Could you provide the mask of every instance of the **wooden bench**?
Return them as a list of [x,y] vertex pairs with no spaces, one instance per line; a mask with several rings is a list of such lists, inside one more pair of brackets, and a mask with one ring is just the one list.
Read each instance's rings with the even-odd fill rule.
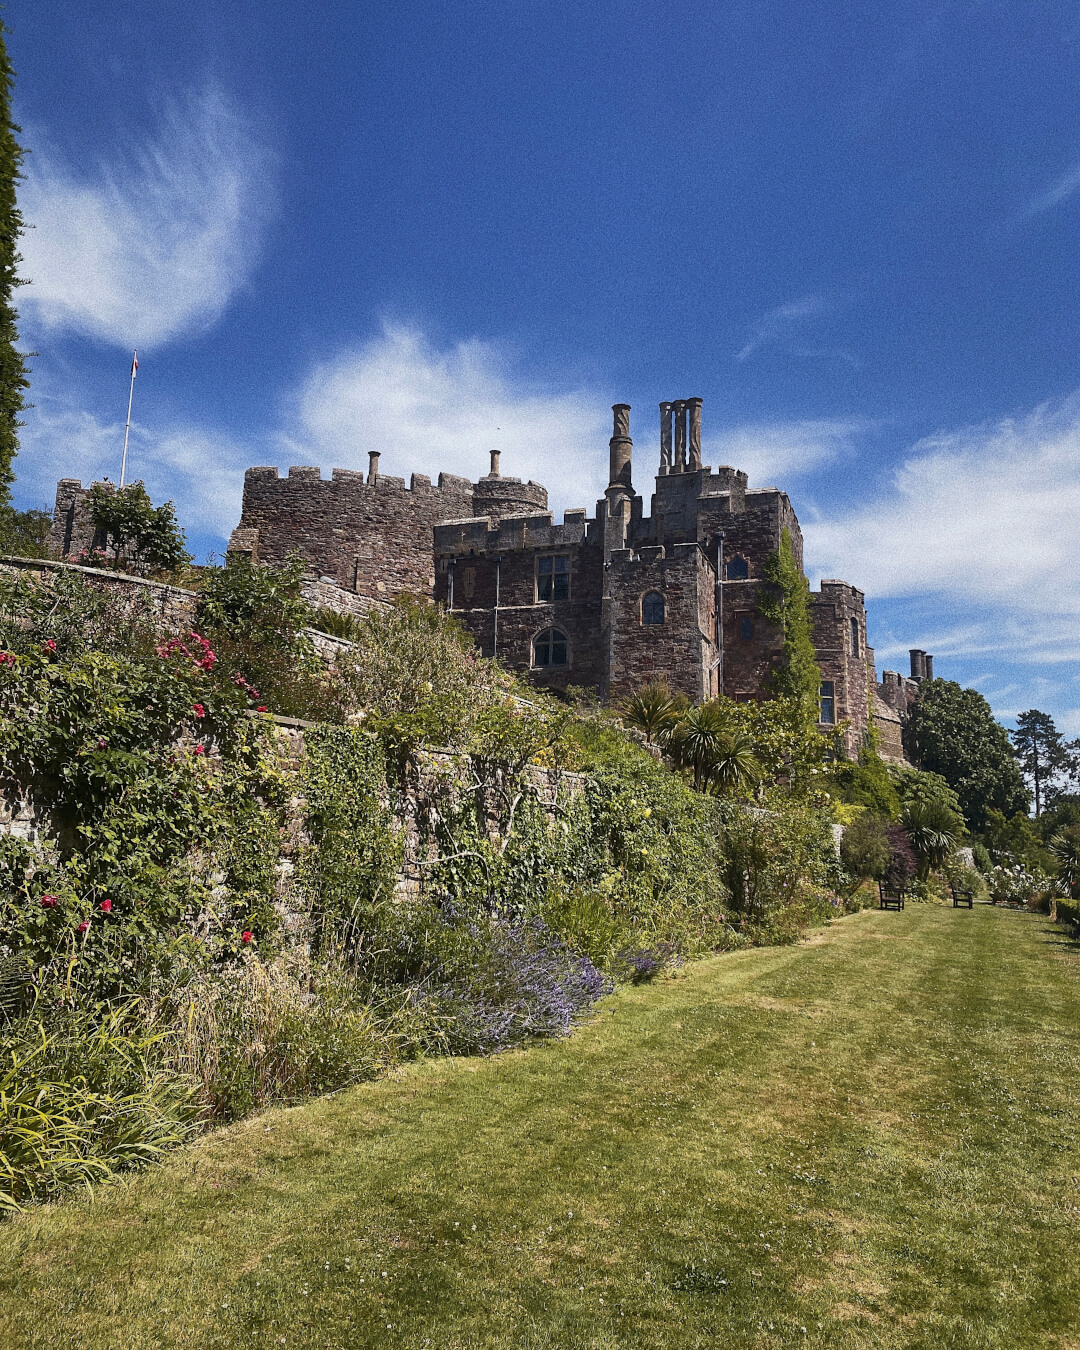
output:
[[879,908],[883,910],[895,909],[899,911],[904,909],[905,905],[904,892],[903,888],[893,886],[889,886],[884,883],[879,883]]
[[950,889],[952,897],[953,907],[958,907],[965,906],[970,909],[973,908],[973,892],[954,886],[950,886]]

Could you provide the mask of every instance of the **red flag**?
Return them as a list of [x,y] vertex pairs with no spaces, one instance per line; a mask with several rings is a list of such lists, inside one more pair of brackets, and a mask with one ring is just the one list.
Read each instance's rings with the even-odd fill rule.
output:
[[133,362],[131,370],[131,377],[134,378],[138,369],[137,350],[133,355]]

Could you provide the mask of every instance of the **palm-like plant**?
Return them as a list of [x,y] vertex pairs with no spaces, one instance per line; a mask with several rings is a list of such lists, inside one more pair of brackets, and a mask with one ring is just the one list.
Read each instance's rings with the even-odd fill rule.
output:
[[756,783],[760,776],[760,766],[756,757],[752,739],[744,733],[733,733],[727,732],[707,768],[706,781],[708,786],[722,792],[735,792]]
[[681,710],[678,701],[673,698],[668,688],[660,682],[654,682],[645,686],[629,698],[623,710],[624,722],[644,733],[647,741],[651,744],[665,745],[678,725]]
[[1057,834],[1050,840],[1049,847],[1057,863],[1057,872],[1060,879],[1068,889],[1070,895],[1075,898],[1080,890],[1080,837],[1072,830]]
[[923,801],[913,800],[905,808],[900,820],[918,860],[918,875],[924,881],[932,869],[941,866],[955,849],[962,826],[960,818],[944,802],[932,800]]

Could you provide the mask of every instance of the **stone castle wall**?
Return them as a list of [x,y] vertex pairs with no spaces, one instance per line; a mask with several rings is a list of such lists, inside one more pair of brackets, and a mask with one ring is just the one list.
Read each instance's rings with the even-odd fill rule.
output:
[[[718,691],[715,633],[715,574],[702,547],[693,542],[615,551],[610,556],[607,609],[604,627],[608,645],[607,677],[601,692],[611,701],[619,703],[643,685],[658,680],[697,703],[715,696]],[[643,601],[651,592],[663,596],[663,623],[643,623]]]
[[442,473],[434,486],[426,475],[413,474],[408,488],[402,478],[378,476],[372,480],[357,472],[335,469],[330,479],[323,479],[319,468],[293,467],[283,479],[275,468],[251,468],[245,475],[241,519],[230,548],[249,553],[260,562],[281,565],[297,552],[316,576],[378,603],[402,593],[431,597],[434,584],[432,530],[438,521],[471,514],[473,485],[466,479]]

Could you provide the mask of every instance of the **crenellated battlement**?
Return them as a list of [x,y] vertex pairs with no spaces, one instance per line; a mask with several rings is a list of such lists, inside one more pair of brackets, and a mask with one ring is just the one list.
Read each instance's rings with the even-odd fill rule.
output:
[[241,553],[257,561],[281,565],[296,552],[306,560],[311,576],[379,603],[403,592],[431,597],[433,584],[432,530],[438,521],[471,513],[473,484],[463,477],[443,473],[434,485],[426,474],[413,473],[407,485],[404,478],[378,473],[378,454],[372,452],[368,474],[336,467],[326,479],[318,466],[292,466],[284,477],[273,467],[253,467],[245,473],[241,518],[230,542],[230,553]]

